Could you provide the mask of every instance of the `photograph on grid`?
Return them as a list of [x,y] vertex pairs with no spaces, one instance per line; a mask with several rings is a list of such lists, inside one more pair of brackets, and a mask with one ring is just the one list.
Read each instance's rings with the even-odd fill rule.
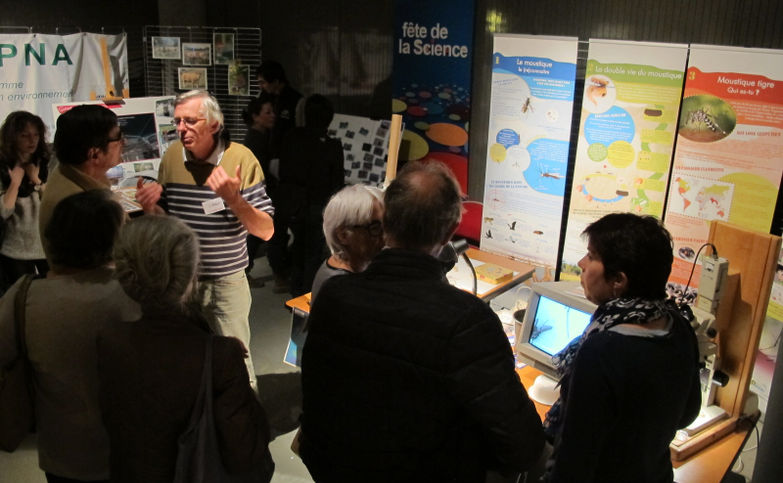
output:
[[249,78],[250,70],[250,66],[247,65],[231,64],[228,70],[228,90],[230,95],[241,96],[249,96],[250,94]]
[[152,36],[152,59],[169,59],[178,60],[181,56],[180,37],[174,37]]
[[212,45],[209,43],[182,43],[182,61],[183,65],[202,65],[207,66],[211,65],[211,49]]
[[178,67],[178,88],[181,90],[186,90],[201,89],[205,90],[208,88],[207,79],[207,68],[196,68]]
[[224,65],[232,63],[235,57],[234,40],[234,33],[214,33],[213,36],[214,62],[215,65]]

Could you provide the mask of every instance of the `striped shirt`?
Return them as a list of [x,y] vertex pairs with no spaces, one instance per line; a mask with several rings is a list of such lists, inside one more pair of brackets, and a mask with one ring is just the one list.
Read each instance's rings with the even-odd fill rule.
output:
[[[199,277],[221,277],[245,269],[248,265],[246,242],[247,231],[235,214],[227,207],[207,215],[203,203],[219,197],[204,183],[213,166],[203,164],[195,166],[185,163],[184,150],[180,142],[174,142],[166,152],[161,162],[158,180],[164,188],[161,204],[168,214],[178,217],[194,230],[199,238],[201,257]],[[266,191],[263,172],[258,161],[248,149],[238,143],[231,143],[220,159],[220,164],[229,176],[236,176],[236,167],[240,166],[240,194],[253,207],[273,215],[274,209]]]

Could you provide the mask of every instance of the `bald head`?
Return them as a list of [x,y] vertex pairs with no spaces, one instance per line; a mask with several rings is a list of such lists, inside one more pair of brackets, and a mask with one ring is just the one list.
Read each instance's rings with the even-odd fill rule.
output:
[[401,171],[398,176],[387,188],[384,198],[385,209],[384,220],[384,230],[388,246],[430,252],[439,248],[448,241],[460,220],[462,209],[459,186],[451,171],[443,163],[433,162],[423,163],[409,162]]

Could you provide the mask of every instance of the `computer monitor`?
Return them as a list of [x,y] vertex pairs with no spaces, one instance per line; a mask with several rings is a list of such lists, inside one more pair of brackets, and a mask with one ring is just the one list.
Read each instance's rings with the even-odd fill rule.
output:
[[558,377],[552,358],[569,344],[573,339],[582,334],[589,322],[596,305],[584,298],[583,290],[578,282],[561,281],[559,282],[544,282],[532,284],[532,292],[521,327],[516,349],[519,361],[534,367],[557,381]]

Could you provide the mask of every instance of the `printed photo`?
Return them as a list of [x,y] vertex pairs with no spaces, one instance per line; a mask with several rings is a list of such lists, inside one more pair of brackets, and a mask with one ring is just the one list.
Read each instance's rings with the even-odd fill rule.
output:
[[233,64],[229,67],[228,78],[228,89],[230,95],[241,96],[250,96],[249,75],[250,67],[246,65],[241,65]]
[[178,75],[179,83],[178,87],[180,90],[207,89],[207,68],[194,68],[178,67]]
[[218,65],[221,64],[223,65],[232,63],[235,57],[234,52],[234,33],[213,33],[214,59],[214,64]]
[[122,158],[123,162],[139,161],[160,158],[161,152],[159,147],[156,122],[154,113],[150,112],[148,113],[130,114],[125,114],[118,116],[118,123],[123,133],[125,141],[123,147]]
[[182,63],[185,65],[202,65],[206,66],[211,65],[211,44],[207,43],[182,43]]
[[181,52],[180,51],[180,37],[168,37],[152,36],[152,59],[180,59]]

